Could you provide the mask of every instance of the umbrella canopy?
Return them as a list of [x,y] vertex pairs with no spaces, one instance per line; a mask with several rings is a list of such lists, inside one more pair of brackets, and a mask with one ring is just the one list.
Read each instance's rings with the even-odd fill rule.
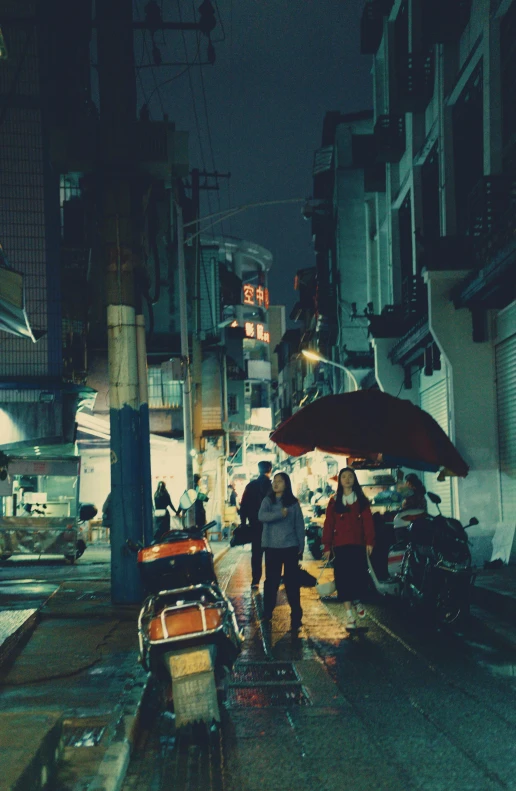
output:
[[277,428],[271,435],[271,439],[291,456],[299,456],[316,449],[333,454],[361,457],[372,457],[376,454],[383,454],[384,463],[434,471],[443,467],[453,474],[465,477],[468,471],[468,467],[448,437],[439,425],[428,413],[406,400],[394,397],[378,390],[360,390],[353,392],[322,397],[301,409]]

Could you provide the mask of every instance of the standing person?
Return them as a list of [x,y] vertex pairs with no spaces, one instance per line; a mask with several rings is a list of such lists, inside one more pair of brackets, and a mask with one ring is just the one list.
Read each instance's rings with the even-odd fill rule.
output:
[[207,521],[204,503],[209,501],[209,497],[202,491],[200,486],[201,478],[201,474],[194,474],[194,488],[197,494],[197,497],[194,506],[194,515],[196,528],[200,529],[204,527]]
[[[173,504],[169,493],[164,482],[160,481],[154,494],[154,505],[156,513],[156,530],[154,536],[154,540],[159,542],[170,529],[170,516],[169,507],[177,516],[178,512]],[[158,511],[163,512],[158,515]]]
[[402,510],[413,509],[420,509],[423,511],[427,511],[426,489],[418,476],[414,473],[410,473],[406,475],[403,487],[405,498],[402,503]]
[[237,495],[234,484],[230,483],[228,486],[228,503],[230,507],[238,507]]
[[247,484],[242,496],[240,506],[240,518],[241,526],[245,528],[247,522],[253,534],[251,559],[252,581],[251,586],[258,589],[262,574],[262,566],[263,550],[261,544],[263,526],[258,515],[263,499],[271,490],[271,484],[270,480],[272,468],[271,461],[260,461],[258,465],[259,477]]
[[302,624],[302,611],[300,603],[300,589],[298,569],[298,562],[303,553],[305,539],[304,520],[299,502],[293,495],[290,478],[287,474],[280,472],[273,477],[272,490],[263,500],[258,515],[263,525],[262,545],[265,551],[265,565],[266,577],[264,585],[264,621],[270,621],[276,604],[277,594],[283,571],[283,578],[288,601],[291,609],[291,631],[296,634]]
[[331,551],[334,555],[334,568],[337,597],[323,597],[326,602],[343,602],[346,608],[347,628],[352,629],[356,628],[355,612],[360,617],[365,617],[365,610],[359,600],[364,592],[366,577],[366,551],[369,556],[374,548],[374,523],[368,500],[364,494],[353,469],[344,467],[339,473],[336,496],[330,499],[326,512],[322,538],[325,559],[329,559]]

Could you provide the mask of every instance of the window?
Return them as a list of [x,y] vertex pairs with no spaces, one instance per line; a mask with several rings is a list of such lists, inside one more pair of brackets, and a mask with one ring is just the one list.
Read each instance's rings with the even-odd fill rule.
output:
[[516,82],[516,3],[513,3],[501,21],[501,57],[502,91],[503,135],[503,148],[513,145],[516,141],[516,103],[514,97],[514,86]]
[[399,228],[400,260],[400,271],[402,284],[413,275],[413,241],[412,220],[411,199],[410,192],[405,199],[399,210],[398,216]]
[[424,241],[430,243],[440,236],[440,214],[439,191],[439,163],[437,146],[437,142],[433,147],[422,167],[422,191],[423,213],[423,237]]
[[148,371],[148,384],[149,408],[154,409],[162,408],[169,409],[178,409],[182,407],[182,383],[179,381],[172,380],[170,373],[162,370],[161,366],[149,366]]
[[453,134],[454,138],[455,190],[457,226],[457,234],[463,234],[467,232],[469,223],[469,198],[474,186],[479,182],[483,175],[483,126],[482,65],[481,62],[468,81],[453,109]]
[[229,415],[234,415],[238,414],[239,410],[238,403],[238,396],[234,394],[228,394],[228,411]]

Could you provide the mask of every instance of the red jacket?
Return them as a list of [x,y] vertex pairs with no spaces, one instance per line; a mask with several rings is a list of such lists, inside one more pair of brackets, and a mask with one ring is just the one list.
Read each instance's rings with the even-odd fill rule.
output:
[[358,501],[350,505],[344,513],[336,513],[335,508],[335,499],[333,496],[328,503],[322,537],[325,552],[335,546],[352,545],[374,545],[374,525],[371,511],[368,505],[360,512],[360,506]]

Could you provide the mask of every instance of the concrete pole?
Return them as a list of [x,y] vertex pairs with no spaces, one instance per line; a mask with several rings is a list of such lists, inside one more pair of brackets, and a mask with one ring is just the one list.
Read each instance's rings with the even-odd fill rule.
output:
[[142,523],[141,472],[139,457],[140,446],[138,387],[138,376],[136,354],[135,310],[132,306],[120,304],[110,304],[107,309],[111,454],[111,496],[113,523],[110,533],[111,549],[111,595],[114,603],[136,603],[141,600],[142,592],[140,579],[134,556],[127,549],[125,540],[139,541],[143,538]]
[[143,521],[140,455],[141,449],[135,315],[134,254],[138,238],[138,216],[135,210],[137,193],[134,167],[135,157],[136,93],[134,68],[132,0],[98,0],[96,7],[100,113],[100,162],[98,168],[102,214],[102,248],[106,274],[105,287],[107,310],[111,449],[111,495],[113,523],[110,533],[111,547],[111,595],[114,603],[127,604],[141,602],[142,588],[135,558],[126,545],[127,539],[137,542],[143,539]]
[[148,382],[145,329],[145,318],[141,314],[136,316],[136,331],[137,365],[139,392],[140,440],[140,453],[143,519],[143,539],[145,546],[151,543],[154,534],[153,525],[151,467],[149,406],[148,401]]
[[178,271],[180,315],[181,353],[184,367],[183,378],[183,413],[184,439],[186,459],[186,474],[187,488],[193,488],[193,457],[192,453],[193,447],[192,422],[192,382],[189,349],[188,322],[187,296],[184,245],[184,236],[182,207],[176,202],[178,251]]

